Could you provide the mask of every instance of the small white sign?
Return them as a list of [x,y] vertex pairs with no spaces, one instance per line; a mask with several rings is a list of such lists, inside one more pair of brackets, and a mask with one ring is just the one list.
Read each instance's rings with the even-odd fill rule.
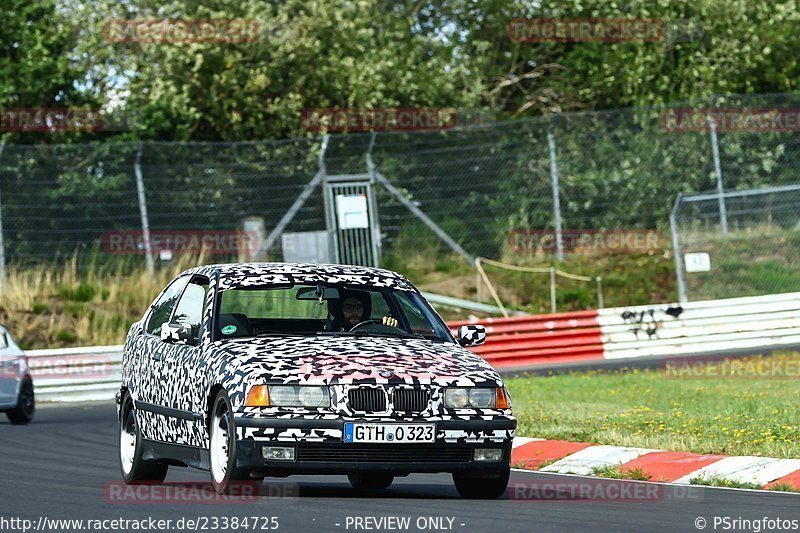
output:
[[690,273],[695,272],[707,272],[711,270],[710,254],[703,252],[699,253],[686,253],[684,256],[686,271]]
[[366,195],[337,195],[336,200],[336,206],[338,218],[339,229],[349,229],[368,228],[369,226]]

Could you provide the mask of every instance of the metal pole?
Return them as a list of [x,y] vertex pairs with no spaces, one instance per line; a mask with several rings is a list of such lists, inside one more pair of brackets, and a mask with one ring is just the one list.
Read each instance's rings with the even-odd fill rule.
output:
[[602,290],[602,277],[597,275],[596,280],[597,289],[598,297],[598,309],[603,309],[604,307],[604,302]]
[[680,247],[677,222],[677,211],[681,203],[682,195],[680,192],[677,197],[669,218],[670,222],[670,229],[673,247],[678,287],[678,295],[680,304],[688,302],[686,290],[683,267],[682,255]]
[[373,132],[371,138],[366,158],[367,162],[368,172],[370,176],[369,184],[367,187],[368,195],[371,237],[371,242],[373,257],[373,266],[379,267],[382,253],[381,232],[379,224],[379,219],[377,211],[377,205],[375,189],[376,180],[375,175],[375,166],[372,157],[372,153],[376,139],[376,133]]
[[[5,262],[4,245],[3,236],[2,213],[2,202],[0,196],[0,288],[5,288],[6,284],[6,269]],[[0,144],[0,159],[2,158],[2,154],[5,148],[5,144]]]
[[[728,225],[726,208],[719,152],[716,122],[713,116],[709,115],[708,119],[710,130],[712,149],[717,185],[721,229],[723,234],[728,234]],[[713,96],[711,98],[711,104],[712,114],[715,104],[715,100]]]
[[551,312],[555,314],[557,310],[556,303],[556,296],[555,273],[556,270],[554,266],[550,266],[550,280]]
[[475,259],[469,254],[410,200],[400,191],[395,187],[377,170],[375,174],[376,179],[383,185],[385,189],[424,223],[452,249],[464,258],[469,264],[474,264]]
[[550,125],[548,133],[548,138],[550,158],[550,164],[552,184],[553,207],[556,238],[557,259],[560,262],[564,260],[564,256],[562,236],[562,224],[560,206],[558,172],[556,154],[556,148],[554,132],[555,126],[555,114],[551,114]]
[[143,242],[146,256],[146,267],[148,274],[152,275],[154,272],[154,261],[150,237],[149,221],[148,217],[143,180],[140,161],[142,152],[143,143],[139,141],[134,168],[135,172],[138,198],[143,238]]

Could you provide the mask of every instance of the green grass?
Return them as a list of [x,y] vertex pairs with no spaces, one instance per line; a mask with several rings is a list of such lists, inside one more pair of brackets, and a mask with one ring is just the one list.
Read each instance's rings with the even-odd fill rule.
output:
[[776,483],[768,488],[767,490],[785,492],[795,492],[800,493],[800,488],[790,484],[786,483]]
[[[726,455],[751,455],[782,458],[800,458],[800,388],[797,377],[765,380],[724,378],[686,379],[666,378],[657,370],[622,370],[608,372],[597,371],[547,376],[526,376],[507,380],[518,425],[517,434],[523,436],[625,446]],[[788,369],[800,366],[800,353],[782,354]]]
[[761,485],[755,483],[741,482],[734,481],[718,477],[706,478],[697,477],[690,480],[690,484],[697,485],[719,487],[731,488],[754,489],[758,490],[763,488]]
[[621,470],[619,466],[603,466],[593,468],[591,474],[595,476],[614,479],[619,479],[634,480],[647,481],[651,479],[651,475],[647,474],[642,469],[636,468],[628,470]]

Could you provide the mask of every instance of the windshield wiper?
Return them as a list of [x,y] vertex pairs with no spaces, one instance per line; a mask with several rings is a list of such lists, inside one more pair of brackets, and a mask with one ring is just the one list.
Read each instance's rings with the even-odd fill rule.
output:
[[427,340],[423,335],[414,333],[409,333],[402,331],[395,333],[375,333],[364,331],[358,331],[351,334],[357,336],[368,336],[387,337],[392,338],[396,337],[407,338],[411,338]]

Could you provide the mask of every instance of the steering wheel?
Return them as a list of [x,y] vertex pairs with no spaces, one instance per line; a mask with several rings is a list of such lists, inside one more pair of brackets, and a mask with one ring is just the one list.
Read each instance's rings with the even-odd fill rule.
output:
[[353,326],[349,331],[352,332],[358,328],[359,328],[366,325],[375,324],[384,325],[381,320],[372,319],[368,319],[368,320],[363,321]]

